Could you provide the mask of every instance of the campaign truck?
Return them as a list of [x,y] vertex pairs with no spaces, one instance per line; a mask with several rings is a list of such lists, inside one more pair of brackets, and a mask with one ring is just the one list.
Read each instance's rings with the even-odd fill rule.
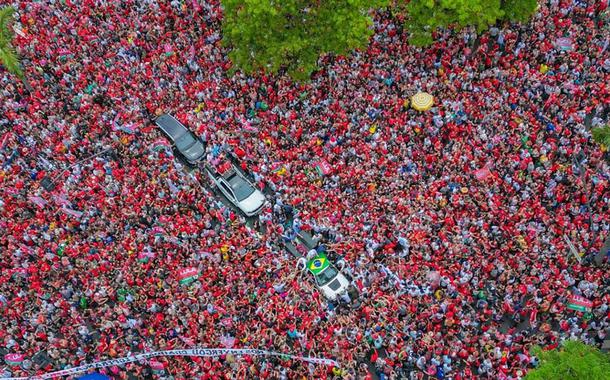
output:
[[312,274],[314,278],[316,286],[320,289],[325,298],[334,301],[342,294],[347,291],[350,286],[350,282],[344,274],[334,265],[330,262],[325,252],[320,252],[316,256],[305,262],[305,269]]

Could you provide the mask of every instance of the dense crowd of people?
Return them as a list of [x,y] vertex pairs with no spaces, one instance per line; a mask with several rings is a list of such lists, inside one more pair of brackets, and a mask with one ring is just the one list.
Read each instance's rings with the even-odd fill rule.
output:
[[[410,47],[400,19],[388,13],[375,14],[375,33],[367,50],[345,57],[325,57],[310,83],[297,84],[282,76],[227,74],[231,66],[221,42],[219,1],[17,1],[16,42],[31,93],[18,78],[2,70],[0,113],[0,354],[23,354],[22,363],[0,365],[0,376],[29,376],[136,353],[187,347],[257,348],[336,360],[341,367],[317,366],[296,360],[243,356],[158,358],[165,372],[154,375],[144,362],[100,370],[115,378],[233,379],[342,378],[521,379],[538,361],[530,350],[535,344],[551,350],[571,338],[600,346],[610,325],[608,259],[596,257],[610,231],[608,152],[591,140],[591,128],[610,122],[610,18],[603,2],[552,0],[542,4],[533,19],[525,25],[499,25],[478,36],[471,30],[440,32],[431,48]],[[243,217],[213,197],[201,172],[184,167],[164,145],[151,119],[164,112],[173,114],[206,142],[209,161],[235,155],[270,198],[258,221],[265,233],[248,228]],[[288,229],[296,227],[321,237],[330,251],[343,258],[360,294],[356,307],[326,300],[282,245]],[[435,95],[435,107],[422,113],[408,107],[408,98],[420,90]],[[582,313],[566,307],[573,294],[592,301],[592,311]],[[188,285],[179,284],[178,269],[198,268],[198,280]],[[314,168],[319,161],[329,165],[330,173],[322,175]]]

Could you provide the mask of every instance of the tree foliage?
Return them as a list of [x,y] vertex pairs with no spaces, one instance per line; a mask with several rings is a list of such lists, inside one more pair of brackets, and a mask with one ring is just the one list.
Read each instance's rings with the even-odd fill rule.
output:
[[610,148],[610,125],[605,125],[607,126],[594,128],[591,130],[592,134],[593,140],[599,144],[603,145]]
[[13,16],[16,11],[14,7],[10,6],[5,6],[0,9],[0,41],[10,41],[13,34],[9,26],[10,21],[11,21]]
[[22,79],[25,77],[21,68],[17,54],[11,43],[14,33],[9,24],[16,10],[11,6],[6,6],[1,8],[0,9],[0,63],[11,73]]
[[433,42],[432,33],[439,28],[453,27],[459,30],[468,26],[473,26],[479,34],[498,21],[506,20],[511,21],[524,22],[528,20],[537,8],[537,0],[394,0],[395,11],[405,14],[407,20],[406,25],[410,33],[410,42],[417,46],[426,46]]
[[576,380],[583,379],[589,379],[610,380],[610,355],[606,354],[595,348],[587,345],[579,341],[571,340],[567,340],[559,349],[548,351],[543,351],[539,348],[534,348],[534,354],[540,359],[540,365],[535,369],[527,373],[526,380],[555,380],[572,379]]
[[503,0],[501,7],[504,13],[503,20],[511,21],[516,22],[527,22],[532,15],[534,14],[538,7],[537,0]]
[[354,49],[365,47],[373,31],[371,27],[372,19],[368,12],[372,8],[381,7],[387,4],[387,0],[221,0],[224,10],[223,29],[223,43],[232,48],[229,56],[235,67],[249,74],[260,71],[276,73],[282,69],[295,79],[307,79],[316,68],[319,56],[328,53],[343,55]]

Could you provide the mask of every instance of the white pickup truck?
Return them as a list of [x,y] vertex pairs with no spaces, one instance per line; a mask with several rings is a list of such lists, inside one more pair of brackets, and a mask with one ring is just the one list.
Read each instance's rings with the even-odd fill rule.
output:
[[335,265],[330,262],[325,252],[321,252],[309,260],[303,258],[299,260],[300,264],[305,267],[301,270],[306,270],[313,275],[316,285],[325,297],[326,298],[332,301],[336,301],[340,295],[347,291],[350,286],[350,282],[342,272],[344,266],[344,262],[340,260],[339,264],[340,268],[335,267]]
[[234,165],[230,165],[225,171],[221,172],[214,168],[210,165],[206,163],[205,170],[207,175],[215,187],[219,189],[229,201],[242,211],[245,215],[249,217],[257,215],[263,208],[266,201],[264,194],[253,185]]

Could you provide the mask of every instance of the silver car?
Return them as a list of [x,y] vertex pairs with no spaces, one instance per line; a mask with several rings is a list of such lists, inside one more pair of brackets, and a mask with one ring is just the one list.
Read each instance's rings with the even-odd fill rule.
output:
[[180,155],[191,165],[195,165],[201,162],[205,157],[205,147],[203,142],[192,132],[171,115],[167,114],[163,114],[154,120],[155,123],[172,142],[178,153]]
[[224,194],[226,198],[249,217],[256,215],[262,210],[266,200],[264,194],[260,191],[236,168],[232,165],[226,172],[220,173],[211,166],[206,164],[205,169],[208,176],[214,185]]

